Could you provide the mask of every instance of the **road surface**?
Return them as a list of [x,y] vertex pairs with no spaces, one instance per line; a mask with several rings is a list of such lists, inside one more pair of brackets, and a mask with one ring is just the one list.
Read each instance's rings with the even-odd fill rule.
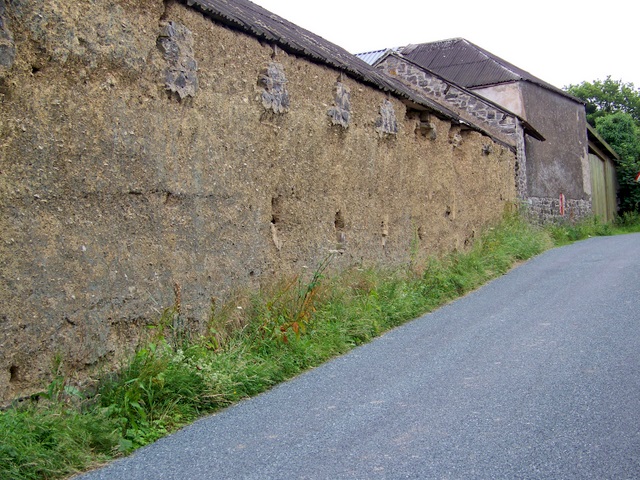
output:
[[595,238],[547,252],[463,298],[390,332],[375,341],[257,397],[202,420],[103,469],[82,476],[82,480],[343,479],[640,479],[640,234],[613,237]]

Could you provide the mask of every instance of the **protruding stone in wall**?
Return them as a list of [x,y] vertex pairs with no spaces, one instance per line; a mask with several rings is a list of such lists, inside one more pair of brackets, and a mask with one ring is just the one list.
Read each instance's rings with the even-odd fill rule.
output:
[[283,245],[283,242],[279,235],[278,225],[281,221],[282,203],[282,198],[281,194],[271,198],[271,208],[272,218],[270,224],[270,229],[272,237],[273,242],[277,250],[280,251]]
[[463,138],[461,134],[461,129],[458,127],[453,127],[450,129],[449,136],[449,143],[455,148],[459,147],[462,144]]
[[4,0],[0,0],[0,74],[4,68],[8,69],[11,68],[14,62],[16,53],[13,35],[8,25],[7,15],[5,2]]
[[346,234],[345,229],[346,225],[342,211],[338,210],[335,215],[334,224],[336,235],[336,243],[337,241],[336,249],[339,251],[344,250],[346,241]]
[[278,114],[284,113],[288,111],[290,103],[289,96],[286,86],[287,80],[284,72],[284,68],[280,63],[274,62],[270,62],[267,68],[262,71],[258,80],[258,85],[263,86],[262,99],[262,103],[265,109],[270,110]]
[[279,251],[282,249],[283,243],[279,236],[278,230],[276,224],[272,222],[270,225],[270,229],[272,237],[273,242],[277,250]]
[[436,125],[432,120],[431,115],[427,114],[421,114],[419,118],[418,123],[416,129],[416,134],[420,134],[425,137],[427,137],[432,141],[436,140],[437,136],[437,129]]
[[397,135],[398,129],[397,121],[394,108],[392,103],[386,98],[383,103],[380,107],[380,115],[376,123],[376,131],[381,134]]
[[334,103],[334,106],[327,111],[333,125],[339,125],[344,128],[348,128],[351,118],[350,89],[342,82],[338,81],[336,84],[336,91]]
[[387,239],[389,235],[389,215],[384,215],[381,222],[381,231],[382,241],[381,241],[383,248],[386,247]]
[[193,50],[193,36],[190,30],[180,23],[169,21],[161,27],[161,32],[157,39],[157,45],[167,63],[167,67],[165,71],[165,88],[170,91],[176,93],[181,100],[188,96],[193,98],[196,94],[198,89],[197,66]]

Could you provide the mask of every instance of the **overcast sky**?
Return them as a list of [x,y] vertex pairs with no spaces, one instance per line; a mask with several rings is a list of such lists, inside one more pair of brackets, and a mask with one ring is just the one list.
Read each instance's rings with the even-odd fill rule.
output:
[[252,0],[262,7],[354,53],[458,37],[462,37],[550,83],[558,87],[606,78],[609,74],[613,79],[633,83],[640,89],[640,58],[637,51],[640,44],[640,4],[626,0],[593,1],[589,0],[538,0],[534,1],[508,0],[389,0],[382,2],[367,0],[322,0],[311,2],[300,0]]

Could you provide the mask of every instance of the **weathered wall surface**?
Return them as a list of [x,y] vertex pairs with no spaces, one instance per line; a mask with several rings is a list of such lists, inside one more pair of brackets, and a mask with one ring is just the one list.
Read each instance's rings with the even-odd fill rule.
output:
[[[183,311],[196,328],[206,320],[211,296],[223,298],[236,288],[258,286],[272,277],[314,267],[331,249],[345,249],[333,264],[338,268],[357,263],[401,264],[409,260],[414,238],[423,254],[434,254],[466,245],[481,227],[500,219],[505,203],[515,200],[513,153],[476,132],[462,132],[445,121],[433,119],[435,135],[422,135],[419,118],[399,101],[330,70],[259,43],[256,39],[224,28],[183,5],[157,0],[15,0],[2,3],[4,54],[0,76],[0,400],[34,391],[50,374],[53,357],[59,354],[68,370],[77,371],[113,361],[134,342],[143,326],[156,322],[161,311],[174,303],[174,282],[181,287]],[[380,110],[395,112],[397,134],[380,133],[394,118],[380,119]]]
[[592,214],[591,191],[587,150],[587,127],[584,106],[564,96],[525,81],[521,81],[505,85],[477,89],[473,91],[504,105],[509,105],[517,111],[545,137],[546,142],[540,142],[530,137],[526,137],[526,196],[528,210],[532,218],[544,222],[551,222],[563,218],[575,220]]
[[588,172],[587,147],[588,149],[586,119],[583,105],[550,91],[526,82],[521,83],[526,118],[536,125],[548,141],[544,142],[531,141],[528,146],[530,158],[534,157],[538,160],[527,168],[531,195],[554,197],[561,192],[571,199],[590,199],[590,183]]
[[[548,141],[542,143],[527,138],[527,176],[530,208],[533,214],[544,221],[554,220],[561,216],[574,220],[591,214],[591,186],[589,174],[587,128],[584,106],[563,96],[526,82],[520,82],[526,118],[538,128]],[[560,194],[564,196],[564,208],[561,209]]]
[[511,82],[497,85],[493,85],[489,87],[481,87],[473,88],[474,93],[476,93],[500,105],[523,118],[525,118],[526,114],[520,89],[519,82]]

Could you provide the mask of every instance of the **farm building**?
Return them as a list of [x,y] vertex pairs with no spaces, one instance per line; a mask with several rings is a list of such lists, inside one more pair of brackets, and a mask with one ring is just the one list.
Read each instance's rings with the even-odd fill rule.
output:
[[[592,214],[592,184],[590,170],[588,130],[583,102],[550,84],[462,38],[448,40],[365,53],[358,56],[391,77],[399,79],[410,85],[420,76],[433,79],[416,85],[433,96],[434,85],[445,85],[439,96],[446,103],[460,104],[460,92],[469,91],[509,112],[518,119],[518,124],[529,128],[521,128],[517,134],[522,138],[525,147],[518,151],[518,193],[532,215],[544,222],[562,217],[576,219]],[[606,204],[608,213],[616,210],[611,192],[602,197],[604,189],[597,188],[593,204]],[[470,103],[465,99],[464,108],[472,114],[478,103],[477,99]],[[608,186],[613,186],[611,157],[608,159]],[[498,113],[486,118],[493,123],[501,123],[503,116]]]

